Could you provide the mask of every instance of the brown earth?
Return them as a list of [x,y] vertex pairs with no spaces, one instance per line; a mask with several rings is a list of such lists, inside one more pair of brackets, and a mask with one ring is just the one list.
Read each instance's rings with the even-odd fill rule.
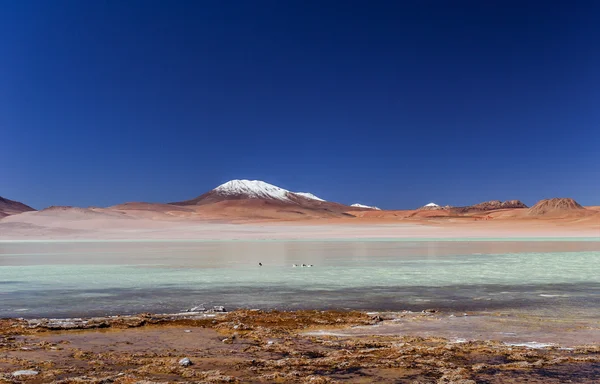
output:
[[[80,320],[75,324],[57,325],[57,321],[0,320],[0,383],[115,383],[119,384],[164,382],[233,383],[444,383],[466,384],[487,383],[594,383],[600,373],[600,346],[596,344],[578,346],[568,349],[553,347],[537,349],[507,345],[497,341],[468,341],[456,342],[440,337],[423,337],[407,335],[404,331],[397,334],[352,336],[337,334],[339,330],[369,327],[376,330],[379,324],[417,321],[428,322],[429,313],[408,315],[388,320],[385,314],[373,315],[357,312],[323,311],[271,312],[241,310],[230,313],[172,318],[156,315]],[[32,368],[38,375],[15,378],[11,372]],[[193,365],[183,367],[177,362],[187,356]],[[73,328],[64,331],[61,326]]]
[[225,217],[235,219],[243,218],[246,219],[264,219],[297,220],[323,218],[353,217],[352,213],[347,211],[349,207],[343,206],[338,206],[332,203],[326,205],[316,202],[309,205],[297,205],[287,204],[269,200],[251,199],[245,200],[234,200],[222,201],[212,204],[199,206],[196,210],[196,214],[206,217]]

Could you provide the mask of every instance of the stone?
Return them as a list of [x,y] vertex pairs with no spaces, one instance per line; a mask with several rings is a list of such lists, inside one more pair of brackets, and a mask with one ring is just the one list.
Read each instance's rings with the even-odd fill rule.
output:
[[38,375],[39,373],[38,371],[32,370],[20,370],[12,373],[12,376],[16,377],[23,376],[31,376]]
[[192,361],[188,358],[187,357],[180,359],[179,362],[178,361],[179,365],[186,367],[192,365]]

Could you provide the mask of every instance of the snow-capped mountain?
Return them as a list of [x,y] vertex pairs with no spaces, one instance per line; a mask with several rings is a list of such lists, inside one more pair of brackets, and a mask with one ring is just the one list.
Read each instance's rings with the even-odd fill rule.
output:
[[202,206],[207,209],[235,209],[238,215],[243,213],[247,215],[253,211],[252,215],[263,217],[277,211],[276,215],[283,214],[302,215],[306,217],[354,217],[349,211],[364,210],[379,210],[379,208],[360,204],[353,204],[352,207],[334,202],[327,201],[311,193],[305,192],[295,192],[258,180],[231,180],[202,195],[190,200],[172,203],[173,205],[186,206]]
[[425,205],[418,209],[425,210],[437,210],[444,209],[439,205],[432,202]]
[[200,196],[191,200],[181,202],[171,203],[178,205],[201,205],[213,203],[226,200],[261,200],[270,201],[278,203],[302,205],[302,206],[309,205],[312,207],[320,207],[326,204],[332,204],[343,207],[341,204],[327,202],[326,200],[322,199],[311,193],[303,192],[293,192],[259,180],[231,180]]
[[351,204],[351,207],[362,208],[366,209],[381,210],[380,208],[374,206],[370,206],[357,203],[353,203],[355,204]]
[[293,192],[259,180],[232,180],[217,187],[213,191],[227,196],[229,195],[233,196],[240,195],[250,198],[275,199],[276,200],[289,201],[295,197],[301,197],[313,200],[325,202],[326,201],[311,193],[301,192]]
[[289,200],[288,194],[291,192],[284,189],[262,181],[256,180],[231,180],[215,188],[213,192],[226,196],[243,196],[247,198],[259,198],[280,200],[285,201]]

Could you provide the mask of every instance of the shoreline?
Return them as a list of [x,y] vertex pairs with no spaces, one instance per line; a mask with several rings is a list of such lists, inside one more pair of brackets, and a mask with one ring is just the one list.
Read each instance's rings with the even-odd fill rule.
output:
[[[506,341],[508,345],[529,343],[524,340],[531,337],[526,331],[530,327],[536,328],[538,322],[542,320],[547,323],[543,331],[544,335],[538,334],[536,343],[543,339],[541,344],[558,347],[575,347],[585,345],[600,345],[600,319],[593,320],[577,318],[551,317],[526,312],[502,311],[474,311],[427,309],[419,311],[405,310],[389,311],[385,310],[373,311],[350,309],[263,309],[237,308],[229,312],[222,306],[214,306],[210,308],[193,308],[189,310],[172,313],[144,313],[95,316],[61,317],[10,317],[0,318],[0,322],[10,322],[11,326],[27,330],[60,331],[134,328],[152,325],[168,326],[198,322],[204,325],[206,321],[227,321],[228,317],[251,314],[266,318],[283,314],[292,317],[309,313],[319,316],[337,315],[355,317],[364,322],[344,331],[344,326],[335,335],[349,337],[373,335],[392,335],[398,333],[409,332],[411,336],[424,333],[439,337],[448,337],[448,331],[456,331],[457,326],[462,327],[460,334],[471,333],[471,337],[457,337],[471,341]],[[498,332],[496,336],[484,329],[492,327],[501,323],[503,330],[515,325],[521,329],[520,335],[515,332]],[[575,333],[584,329],[597,332],[598,338],[576,338]],[[567,337],[561,337],[557,332],[564,332],[567,328],[572,333]],[[338,325],[338,323],[317,323],[329,327]],[[315,333],[303,332],[307,335],[324,335],[319,330]],[[559,344],[559,339],[568,341]],[[589,339],[598,341],[588,343]],[[551,326],[559,324],[558,328]]]
[[[148,383],[160,382],[269,383],[275,382],[310,383],[412,382],[473,384],[481,381],[493,383],[518,383],[527,379],[533,382],[560,383],[573,378],[580,382],[593,382],[600,371],[600,343],[565,346],[536,340],[517,342],[453,338],[410,331],[410,325],[430,326],[448,315],[431,310],[422,312],[284,311],[237,310],[225,313],[190,312],[160,315],[147,314],[69,320],[66,324],[56,320],[36,320],[2,319],[0,325],[0,382],[11,382],[17,378],[12,373],[27,370],[37,373],[18,378],[36,382],[87,383],[133,383],[144,379]],[[187,366],[179,362],[188,357],[192,364]]]
[[[3,243],[1,277],[4,294],[0,317],[95,316],[148,312],[171,313],[187,309],[196,304],[225,305],[230,309],[249,308],[295,310],[309,309],[404,310],[422,310],[431,307],[448,311],[505,311],[524,312],[532,309],[545,315],[560,309],[563,317],[568,312],[584,315],[595,313],[595,295],[599,286],[597,261],[600,257],[600,241],[529,241],[471,242],[454,239],[446,242],[406,241],[375,242],[333,240],[329,242],[246,241],[104,242]],[[303,263],[314,264],[314,268],[293,268]],[[495,265],[504,265],[500,271]]]

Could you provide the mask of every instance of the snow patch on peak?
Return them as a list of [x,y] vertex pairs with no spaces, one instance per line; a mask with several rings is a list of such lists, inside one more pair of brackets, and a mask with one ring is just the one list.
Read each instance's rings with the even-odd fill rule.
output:
[[425,207],[438,207],[440,206],[432,202],[427,204],[426,203]]
[[311,193],[301,192],[294,192],[294,194],[302,197],[314,200],[321,201],[327,201],[325,200],[320,198]]
[[289,199],[295,195],[308,199],[325,202],[326,201],[310,193],[304,192],[293,192],[259,180],[240,180],[236,179],[227,182],[215,188],[213,191],[226,196],[232,196],[243,195],[244,197],[251,198],[274,199],[282,201],[292,201]]
[[362,208],[378,210],[382,210],[380,208],[373,206],[369,206],[357,203],[351,204],[352,207]]
[[215,188],[214,191],[224,195],[244,195],[250,198],[270,198],[285,201],[289,200],[288,196],[289,191],[271,184],[257,180],[232,180]]

